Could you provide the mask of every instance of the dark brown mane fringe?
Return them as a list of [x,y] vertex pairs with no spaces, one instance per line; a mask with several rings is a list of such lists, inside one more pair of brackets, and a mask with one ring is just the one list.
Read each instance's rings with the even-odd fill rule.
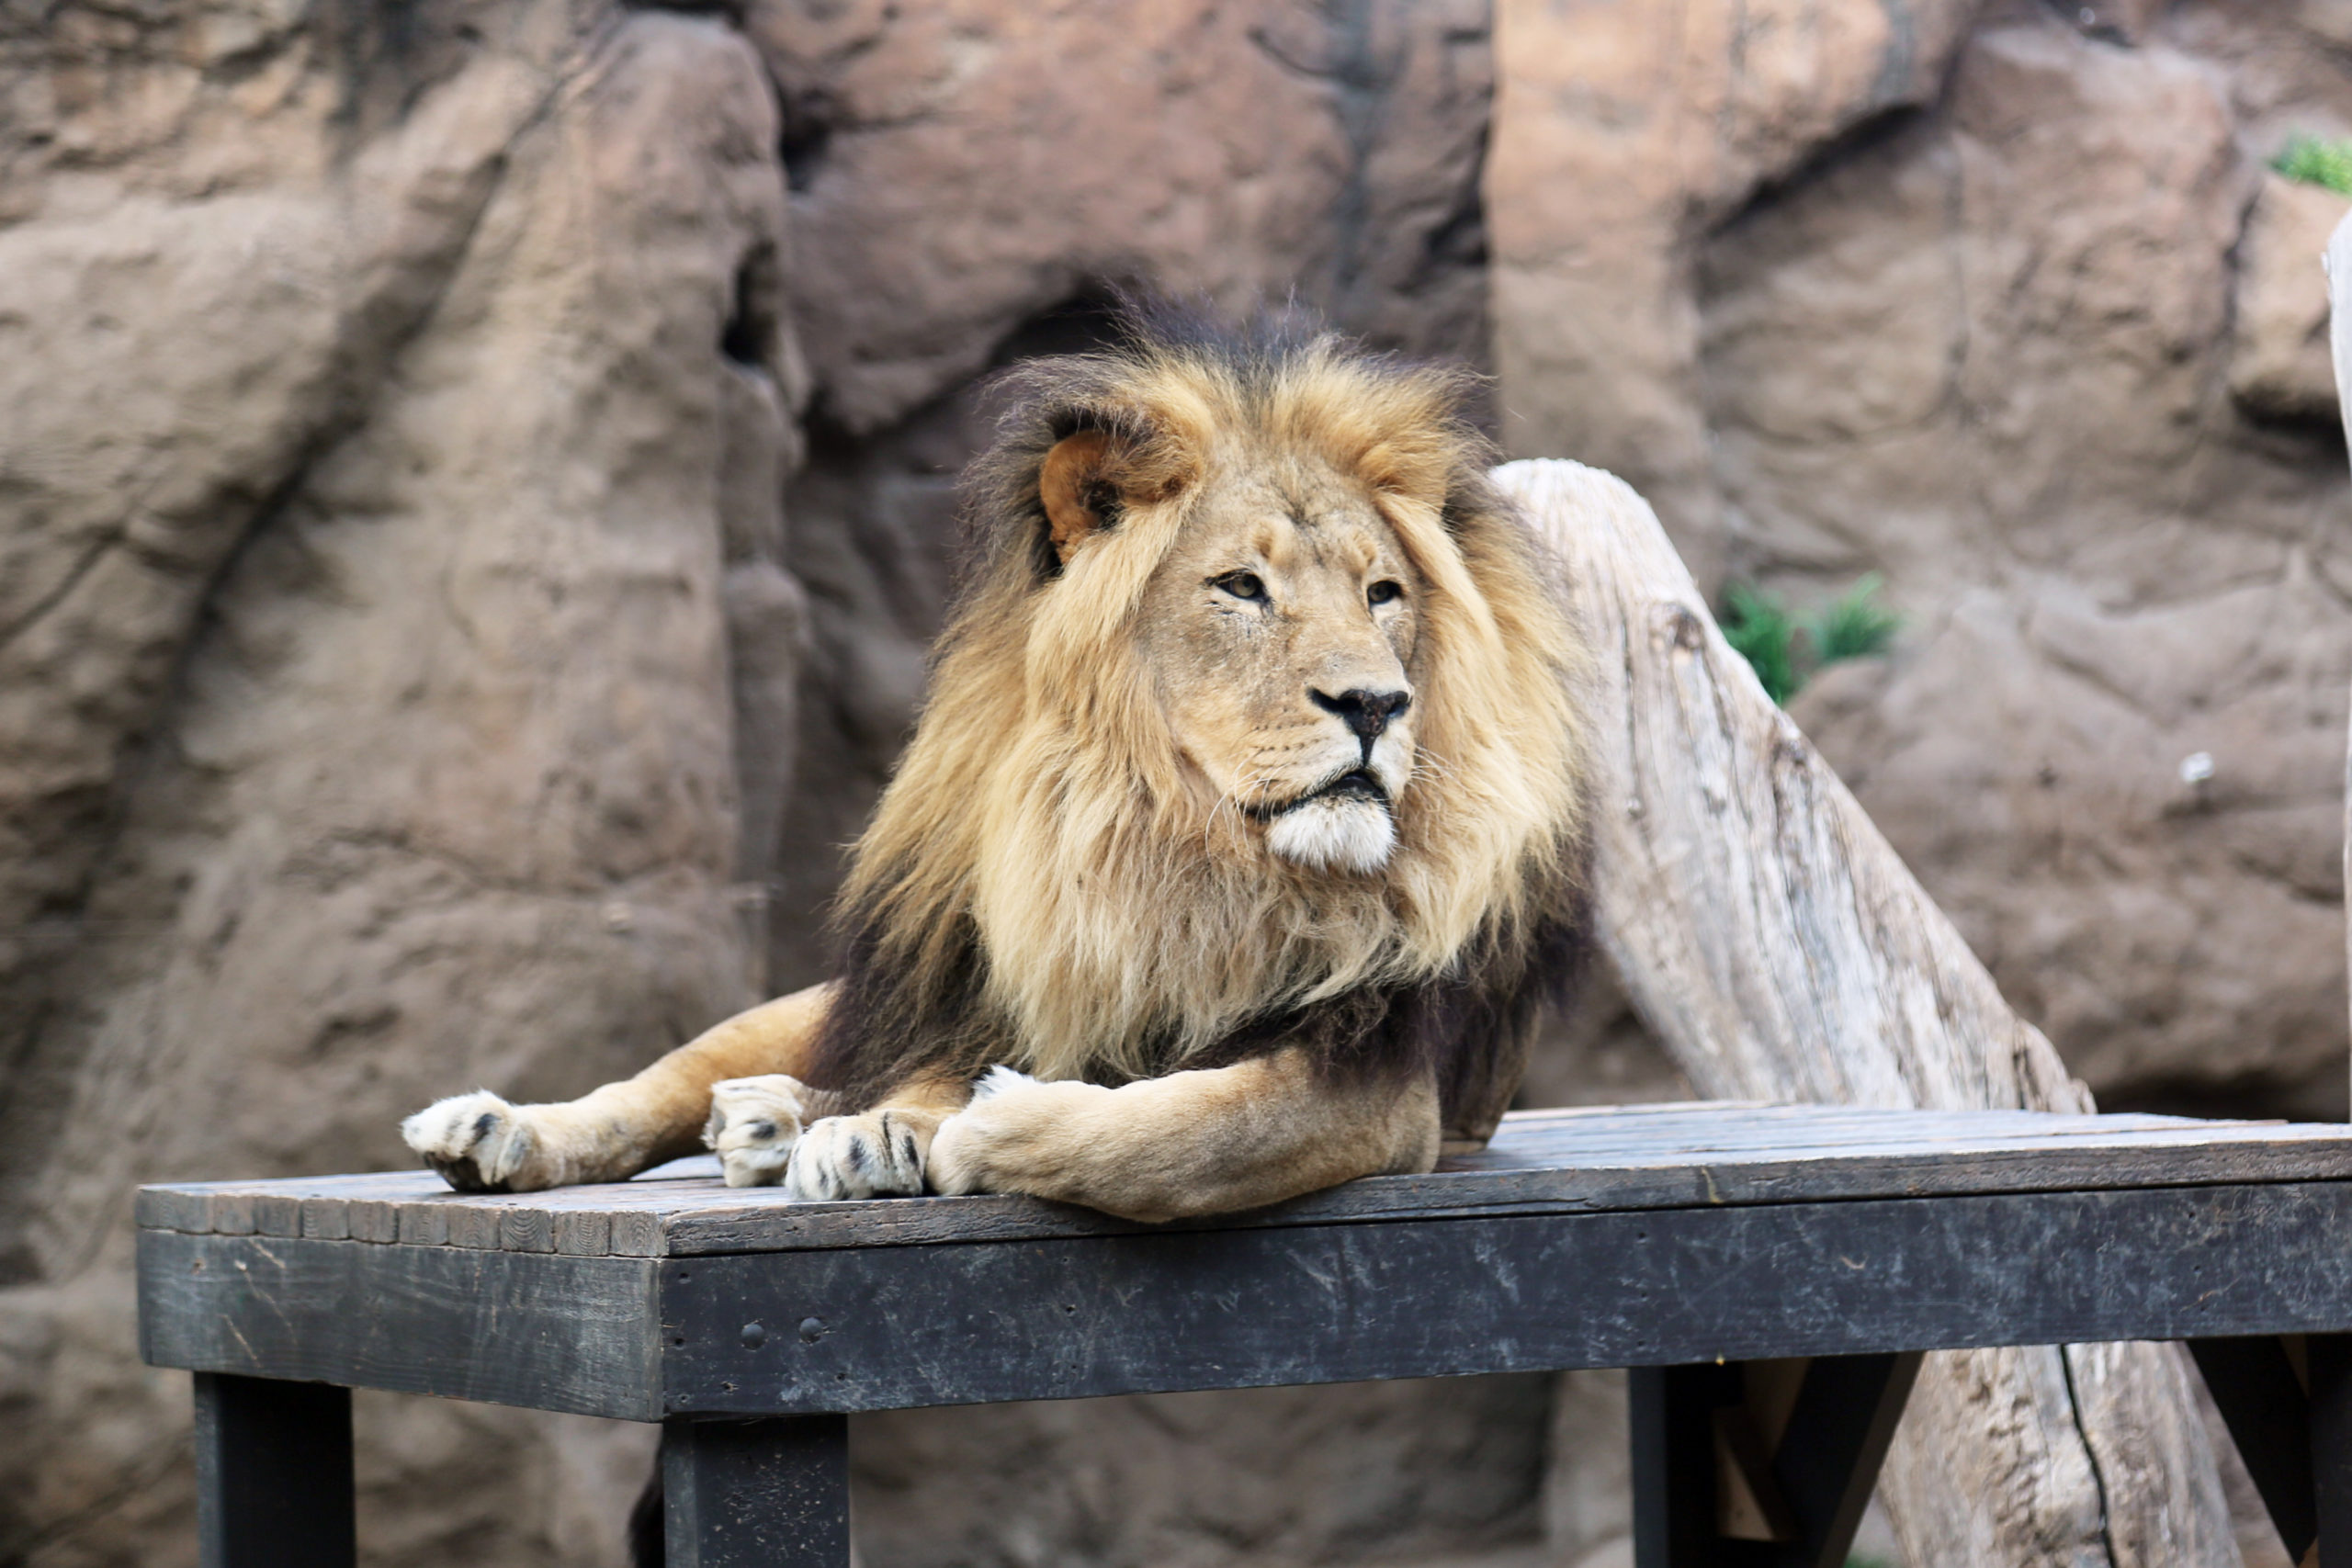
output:
[[[1589,922],[1577,879],[1562,876],[1557,910],[1515,941],[1488,932],[1452,974],[1412,987],[1368,986],[1309,1007],[1271,1012],[1250,1021],[1208,1048],[1176,1061],[1172,1052],[1157,1052],[1153,1073],[1229,1066],[1289,1046],[1308,1050],[1319,1072],[1333,1082],[1431,1076],[1438,1084],[1445,1137],[1482,1140],[1490,1134],[1522,1078],[1544,1006],[1564,1007],[1580,988],[1592,958]],[[910,962],[891,963],[869,932],[850,938],[836,994],[807,1077],[812,1086],[839,1095],[841,1111],[865,1109],[899,1086],[936,1076],[972,1079],[1015,1055],[1005,1026],[985,1001],[986,956],[968,920],[955,938],[962,954],[946,985],[923,988]]]

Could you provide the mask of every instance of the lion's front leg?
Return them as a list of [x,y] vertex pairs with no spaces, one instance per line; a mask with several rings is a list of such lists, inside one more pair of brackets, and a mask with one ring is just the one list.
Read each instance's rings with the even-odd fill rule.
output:
[[1428,1170],[1435,1163],[1440,1139],[1438,1098],[1426,1077],[1332,1082],[1299,1050],[1288,1050],[1230,1067],[1184,1071],[1114,1089],[1074,1082],[1042,1082],[1001,1067],[980,1082],[969,1108],[944,1122],[932,1145],[929,1179],[939,1192],[1013,1191],[1084,1205],[1143,1222],[1226,1213],[1265,1205],[1364,1175]]
[[811,987],[748,1010],[714,1027],[628,1080],[608,1084],[574,1101],[516,1105],[485,1090],[446,1099],[406,1119],[401,1131],[409,1146],[458,1190],[524,1191],[564,1185],[624,1179],[650,1167],[696,1151],[711,1111],[713,1085],[725,1080],[801,1070],[820,1028],[833,991],[830,985]]

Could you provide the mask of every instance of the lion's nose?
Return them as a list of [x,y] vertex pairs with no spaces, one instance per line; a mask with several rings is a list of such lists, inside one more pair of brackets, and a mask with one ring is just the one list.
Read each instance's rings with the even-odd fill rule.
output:
[[1310,688],[1310,697],[1317,705],[1338,716],[1353,733],[1367,741],[1381,735],[1393,718],[1409,705],[1410,694],[1403,691],[1377,692],[1363,688],[1350,689],[1334,696]]

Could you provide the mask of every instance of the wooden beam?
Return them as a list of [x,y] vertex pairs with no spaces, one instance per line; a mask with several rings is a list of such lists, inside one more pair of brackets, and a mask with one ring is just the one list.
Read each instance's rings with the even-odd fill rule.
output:
[[1904,1200],[1484,1219],[735,1256],[675,1260],[662,1269],[663,1398],[669,1414],[857,1410],[1211,1388],[1986,1346],[2352,1329],[2352,1181],[2255,1187]]
[[195,1419],[200,1568],[353,1568],[356,1552],[350,1392],[345,1387],[198,1372],[195,1381]]
[[850,1550],[846,1418],[839,1415],[746,1421],[670,1420],[664,1423],[662,1449],[662,1507],[666,1568],[849,1568]]
[[197,1235],[143,1230],[138,1253],[141,1353],[148,1363],[206,1371],[321,1382],[639,1420],[658,1419],[660,1349],[652,1261],[246,1235]]
[[1713,1429],[1715,1411],[1738,1400],[1736,1364],[1703,1364],[1632,1368],[1628,1373],[1634,1551],[1636,1568],[1716,1568],[1727,1558],[1726,1545],[1718,1532],[1718,1477]]
[[1781,1494],[1795,1518],[1794,1540],[1768,1554],[1773,1568],[1842,1568],[1921,1366],[1922,1357],[1915,1352],[1816,1358],[1809,1363],[1790,1418],[1777,1444],[1772,1468]]
[[2190,1350],[2291,1562],[2301,1562],[2318,1537],[2313,1483],[2310,1406],[2305,1386],[2286,1348],[2276,1336],[2190,1339]]

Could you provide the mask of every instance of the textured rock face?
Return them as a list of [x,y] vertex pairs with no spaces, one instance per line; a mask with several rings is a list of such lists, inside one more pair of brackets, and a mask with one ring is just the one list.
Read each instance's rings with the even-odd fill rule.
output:
[[[0,1554],[65,1562],[187,1559],[184,1382],[135,1369],[126,1280],[128,1187],[164,1172],[312,1169],[396,1162],[399,1109],[477,1077],[545,1094],[622,1070],[756,995],[758,953],[737,905],[745,795],[777,797],[782,749],[737,744],[738,716],[791,707],[797,592],[782,574],[779,476],[797,450],[777,294],[785,209],[773,103],[752,50],[714,21],[514,7],[470,41],[428,27],[389,63],[367,56],[378,45],[208,12],[52,62],[57,136],[15,149],[15,225],[0,232],[7,489],[0,818],[8,829],[6,1150],[10,1286],[1,1296]],[[367,1400],[365,1474],[392,1558],[521,1562],[608,1557],[645,1445],[640,1434],[522,1416]],[[68,9],[57,49],[120,24]],[[484,1483],[511,1469],[521,1502]]]
[[[761,991],[818,964],[813,915],[911,716],[953,558],[949,478],[987,434],[972,373],[1024,351],[1086,341],[1095,317],[1054,313],[1104,282],[1145,282],[1234,304],[1295,289],[1386,343],[1475,355],[1483,330],[1476,173],[1489,75],[1483,12],[1474,6],[1016,10],[775,5],[724,20],[521,0],[366,15],[268,4],[0,13],[0,1561],[168,1563],[190,1559],[184,1379],[135,1367],[128,1283],[127,1189],[142,1178],[399,1164],[398,1115],[465,1082],[562,1096],[646,1060]],[[1230,1561],[1238,1539],[1303,1560],[1375,1540],[1444,1548],[1532,1532],[1549,1388],[1528,1381],[944,1416],[872,1423],[859,1448],[877,1561],[1021,1560],[1099,1547],[1135,1562]],[[362,1523],[372,1562],[614,1562],[650,1434],[525,1413],[361,1397]],[[815,366],[817,450],[788,530],[782,502],[808,388],[795,319]],[[1195,1469],[1259,1494],[1203,1511]],[[1081,1477],[1048,1495],[1005,1452]],[[1276,1459],[1321,1443],[1328,1474]]]
[[[1837,669],[1798,697],[1794,711],[2028,1015],[2109,1103],[2341,1113],[2346,1092],[2339,810],[2352,626],[2345,597],[2346,486],[2334,420],[2317,254],[2345,201],[2263,173],[2259,161],[2295,130],[2340,131],[2352,120],[2352,78],[2321,48],[2327,6],[1990,7],[1962,33],[1927,12],[1904,44],[1864,25],[1879,7],[1808,7],[1817,25],[1774,33],[1769,59],[1806,39],[1812,94],[1728,93],[1774,110],[1657,130],[1679,153],[1643,161],[1648,229],[1594,231],[1561,181],[1604,137],[1634,134],[1597,107],[1629,100],[1664,45],[1547,57],[1522,71],[1512,28],[1544,26],[1545,7],[1504,6],[1501,105],[1489,188],[1496,236],[1496,335],[1516,449],[1591,455],[1645,476],[1695,566],[1816,600],[1874,570],[1907,619],[1894,659]],[[1699,80],[1722,77],[1718,41],[1685,19]],[[1627,301],[1564,327],[1566,304],[1600,288]],[[1572,389],[1624,368],[1634,390],[1620,402]],[[1579,96],[1534,96],[1573,77]]]
[[763,0],[746,23],[772,62],[786,107],[796,191],[794,299],[827,416],[854,433],[876,430],[976,372],[1024,321],[1104,280],[1138,282],[1241,310],[1294,293],[1378,339],[1424,352],[1476,353],[1483,325],[1477,164],[1492,75],[1485,6],[1462,1],[1357,0],[1323,7],[1182,0],[1143,6],[1009,6],[991,0],[907,6],[874,0]]
[[[989,367],[1095,339],[1104,285],[1138,281],[1235,307],[1292,292],[1385,346],[1488,360],[1509,443],[1614,466],[1650,491],[1705,580],[1758,577],[1806,600],[1877,569],[1909,618],[1894,660],[1833,670],[1797,711],[1982,953],[2109,1101],[2340,1111],[2344,1036],[2337,833],[2352,579],[2312,260],[2341,203],[2260,171],[2290,131],[2352,132],[2344,4],[1816,0],[1571,7],[1467,0],[1044,5],[753,0],[728,17],[554,0],[349,9],[263,0],[0,5],[0,1563],[190,1562],[184,1380],[136,1369],[127,1289],[127,1188],[140,1179],[400,1164],[398,1114],[465,1083],[560,1096],[640,1062],[749,998],[822,973],[818,913],[913,715],[955,564],[953,474],[987,438]],[[856,1467],[868,1562],[1623,1562],[1622,1386],[1599,1374],[901,1415],[860,1423]],[[650,1434],[574,1419],[362,1395],[363,1527],[376,1563],[612,1563]],[[1537,1065],[1536,1102],[1682,1091],[1623,1018],[1598,1005]]]

